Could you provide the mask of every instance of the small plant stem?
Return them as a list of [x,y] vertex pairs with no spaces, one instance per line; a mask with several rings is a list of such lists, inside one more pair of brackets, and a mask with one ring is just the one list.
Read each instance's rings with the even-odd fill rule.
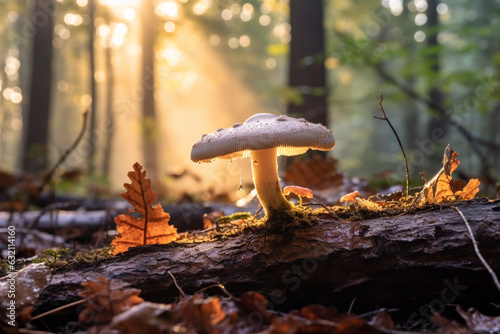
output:
[[401,142],[399,137],[396,131],[390,121],[387,117],[382,105],[383,97],[381,93],[380,95],[379,106],[383,114],[383,117],[373,116],[374,118],[387,121],[392,130],[395,135],[403,155],[405,164],[406,180],[406,197],[408,197],[409,185],[409,176],[407,159]]
[[181,299],[185,298],[186,295],[185,294],[181,287],[179,286],[173,274],[168,271],[167,272],[171,277],[172,278],[174,283],[180,294]]
[[467,220],[463,214],[457,207],[453,206],[450,207],[457,212],[460,216],[464,222],[466,226],[469,233],[469,235],[473,244],[473,246],[477,256],[480,260],[491,276],[498,290],[500,291],[500,283],[495,273],[486,261],[480,252],[478,246],[478,244],[475,238],[471,228]]
[[336,218],[336,214],[326,207],[323,203],[319,201],[314,198],[312,198],[310,199],[314,201],[321,206],[327,211],[330,213],[333,218]]
[[214,284],[203,288],[195,293],[195,294],[202,293],[207,290],[211,288],[217,287],[221,289],[229,298],[234,300],[236,301],[240,301],[240,298],[238,298],[233,295],[226,289],[224,285],[220,284]]
[[83,303],[87,300],[85,299],[83,299],[57,308],[38,315],[31,318],[30,321],[33,321],[41,318],[46,316],[57,312],[61,310],[69,308]]

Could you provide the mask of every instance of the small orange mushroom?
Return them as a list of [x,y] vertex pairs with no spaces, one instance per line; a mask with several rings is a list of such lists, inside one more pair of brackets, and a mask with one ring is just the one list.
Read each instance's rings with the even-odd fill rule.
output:
[[345,202],[345,205],[347,205],[347,202],[354,202],[356,197],[359,197],[360,195],[359,191],[356,191],[349,193],[345,195],[340,198],[340,202]]
[[302,197],[311,198],[313,198],[313,192],[311,189],[303,187],[297,186],[288,186],[283,189],[283,194],[286,196],[292,193],[298,196],[299,198],[299,206],[303,205],[302,204]]

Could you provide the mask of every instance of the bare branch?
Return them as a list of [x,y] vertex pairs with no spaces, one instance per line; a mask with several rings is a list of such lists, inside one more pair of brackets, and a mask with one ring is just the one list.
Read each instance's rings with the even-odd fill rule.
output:
[[382,105],[383,99],[383,97],[381,93],[380,95],[379,106],[383,114],[383,117],[372,116],[374,117],[374,118],[387,121],[387,122],[395,135],[403,155],[405,165],[406,179],[406,197],[408,197],[409,185],[409,176],[407,159],[402,144],[398,135],[395,129],[386,115]]

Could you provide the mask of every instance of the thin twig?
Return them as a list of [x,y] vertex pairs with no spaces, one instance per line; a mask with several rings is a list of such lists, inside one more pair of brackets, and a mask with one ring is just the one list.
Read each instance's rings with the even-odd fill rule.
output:
[[41,318],[46,316],[71,307],[84,303],[86,300],[87,299],[83,299],[57,308],[38,315],[31,318],[30,321],[33,321]]
[[185,294],[182,289],[178,284],[175,278],[172,273],[171,274],[168,270],[167,272],[172,278],[175,285],[179,291],[181,298],[181,299],[185,298],[186,295]]
[[347,313],[350,314],[352,313],[352,311],[354,304],[356,300],[356,297],[354,297],[349,307],[349,309]]
[[22,334],[54,334],[54,332],[48,332],[44,331],[34,330],[23,328],[18,328],[17,331],[17,333]]
[[83,122],[81,130],[78,136],[71,146],[68,148],[55,164],[47,174],[46,174],[40,187],[42,190],[46,185],[50,183],[55,172],[65,161],[70,154],[74,151],[84,136],[87,125],[87,121],[89,112],[88,110],[83,113]]
[[[365,319],[376,315],[382,310],[378,309],[369,312],[357,315],[359,317]],[[393,308],[391,309],[385,309],[388,313],[400,311],[400,309],[398,308]]]
[[331,214],[332,218],[337,218],[337,215],[329,209],[322,203],[316,199],[314,198],[310,198],[310,199],[315,201],[315,202],[321,206]]
[[239,301],[240,299],[231,294],[225,287],[224,285],[220,284],[215,284],[208,286],[196,292],[196,294],[201,293],[211,288],[216,287],[220,288],[229,298],[234,300]]
[[387,121],[387,122],[395,135],[403,155],[405,164],[406,180],[406,197],[408,197],[409,185],[409,176],[407,159],[402,144],[398,135],[396,131],[390,121],[387,117],[382,105],[383,98],[382,94],[379,94],[380,98],[379,102],[379,106],[383,114],[383,117],[373,116],[374,118]]
[[450,207],[457,212],[460,216],[464,222],[466,226],[473,244],[477,257],[478,257],[484,266],[490,274],[498,290],[500,291],[500,283],[495,273],[486,261],[480,252],[478,246],[478,244],[475,238],[471,228],[467,220],[463,214],[457,207],[453,206]]
[[256,219],[257,216],[263,208],[262,206],[259,206],[259,208],[255,214],[254,213],[253,219]]

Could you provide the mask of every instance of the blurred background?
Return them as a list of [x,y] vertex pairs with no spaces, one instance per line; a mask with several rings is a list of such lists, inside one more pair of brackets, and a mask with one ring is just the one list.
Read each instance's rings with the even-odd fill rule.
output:
[[[249,161],[216,161],[210,164],[193,164],[190,159],[190,148],[203,134],[244,122],[250,115],[262,112],[291,115],[326,124],[333,132],[337,141],[336,148],[327,155],[338,160],[337,169],[352,177],[360,177],[385,186],[404,184],[405,172],[400,148],[387,123],[373,118],[382,115],[379,106],[379,94],[383,94],[385,111],[399,134],[407,155],[411,179],[420,180],[419,172],[425,172],[429,179],[441,168],[442,155],[447,143],[460,154],[461,165],[455,177],[480,177],[483,193],[492,194],[499,179],[500,123],[500,1],[474,0],[362,0],[20,0],[1,0],[0,8],[0,170],[11,173],[39,173],[48,170],[81,133],[84,111],[89,110],[84,138],[57,172],[58,190],[84,195],[111,195],[121,192],[134,162],[140,162],[163,195],[177,201],[181,196],[208,197],[227,192],[233,200],[249,193],[252,181]],[[241,182],[245,191],[238,191]]]

